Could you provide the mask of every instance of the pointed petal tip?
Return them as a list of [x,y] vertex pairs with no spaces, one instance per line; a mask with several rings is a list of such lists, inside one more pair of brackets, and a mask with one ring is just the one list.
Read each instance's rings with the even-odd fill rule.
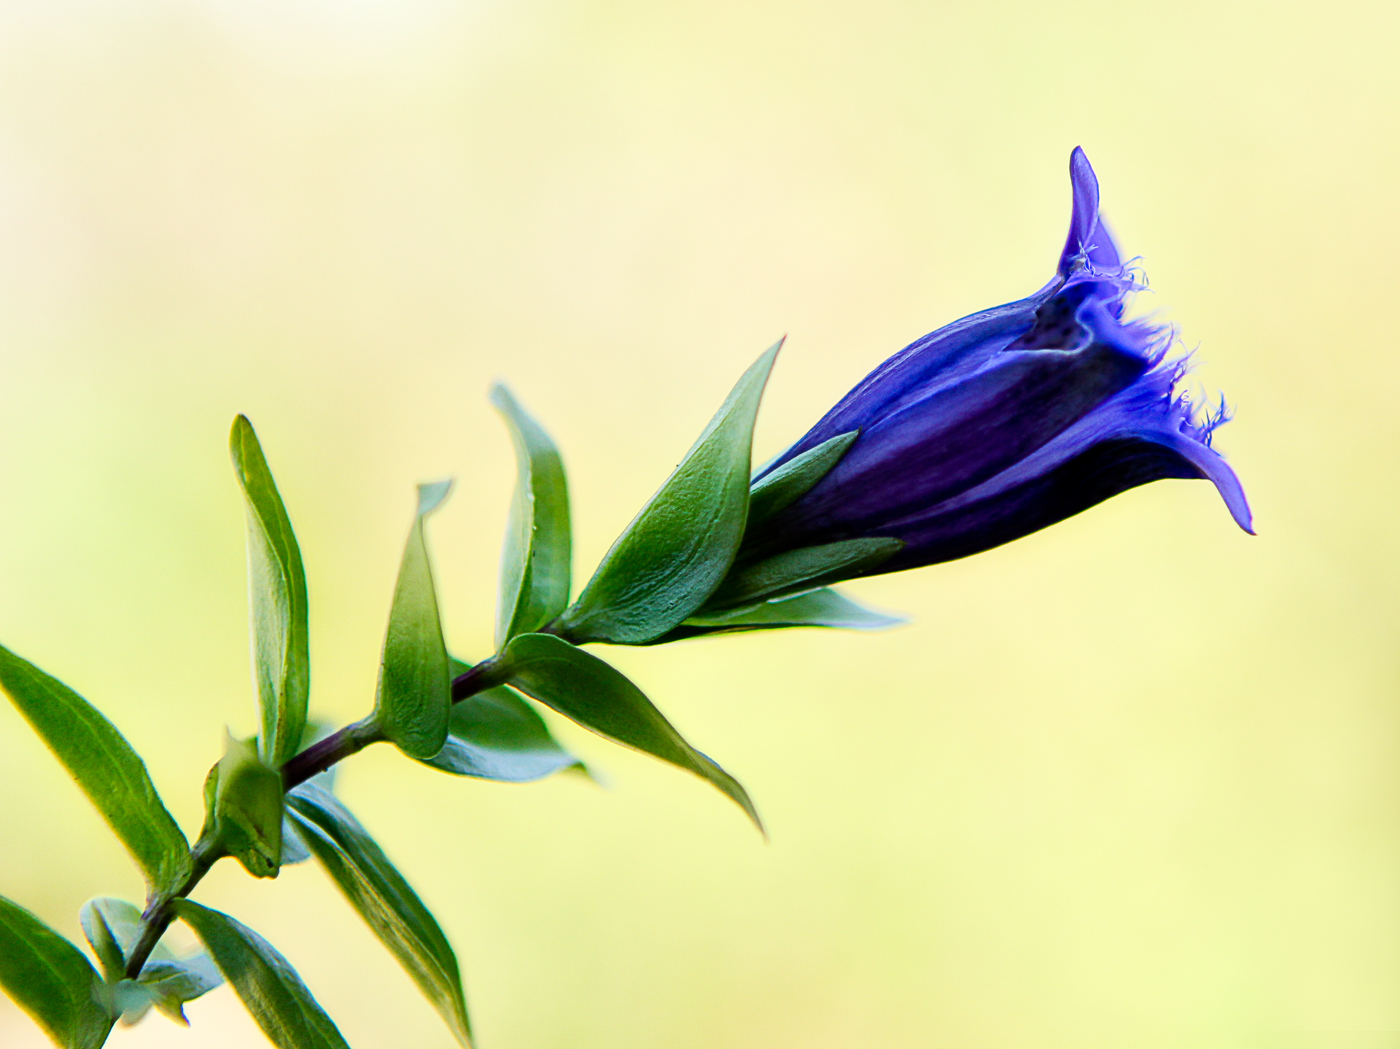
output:
[[1099,187],[1097,177],[1082,148],[1076,146],[1071,155],[1069,168],[1072,187],[1072,212],[1070,228],[1062,254],[1058,270],[1061,276],[1068,276],[1078,260],[1091,250],[1098,217],[1099,205]]
[[1236,524],[1247,534],[1255,535],[1252,512],[1242,486],[1237,476],[1223,457],[1213,449],[1208,448],[1204,450],[1210,459],[1198,460],[1198,466],[1204,467],[1202,471],[1206,478],[1213,483],[1226,505]]
[[1257,536],[1257,531],[1254,526],[1252,512],[1241,490],[1239,494],[1238,507],[1231,505],[1227,498],[1227,504],[1234,519],[1243,532],[1251,536]]
[[1252,513],[1242,485],[1234,471],[1222,455],[1213,448],[1191,437],[1178,434],[1165,443],[1172,447],[1206,479],[1214,485],[1235,522],[1246,534],[1255,535]]

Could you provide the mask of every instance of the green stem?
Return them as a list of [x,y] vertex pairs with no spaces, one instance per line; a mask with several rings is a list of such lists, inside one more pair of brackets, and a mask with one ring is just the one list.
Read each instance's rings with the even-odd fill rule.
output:
[[[288,791],[373,743],[386,739],[375,717],[371,716],[346,726],[294,756],[282,768],[284,791]],[[451,698],[454,704],[487,689],[503,684],[507,676],[505,669],[492,657],[473,667],[452,681]]]
[[188,895],[216,862],[225,855],[221,846],[208,839],[201,838],[191,850],[192,870],[185,882],[174,892],[156,897],[148,906],[143,916],[144,926],[142,933],[127,959],[126,977],[131,979],[137,978],[157,943],[174,918],[171,908],[173,902]]
[[[216,862],[227,854],[219,843],[202,837],[192,848],[192,871],[185,883],[172,893],[158,896],[150,902],[143,916],[144,928],[127,961],[126,976],[131,979],[137,978],[158,941],[173,920],[172,903],[188,895]],[[375,717],[371,716],[346,726],[297,754],[282,767],[283,789],[288,791],[344,759],[385,738]],[[503,683],[507,676],[505,669],[492,658],[473,667],[453,681],[451,695],[453,704]]]

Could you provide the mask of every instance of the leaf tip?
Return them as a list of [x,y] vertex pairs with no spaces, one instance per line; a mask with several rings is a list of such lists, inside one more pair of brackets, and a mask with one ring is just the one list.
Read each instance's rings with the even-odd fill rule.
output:
[[488,400],[499,411],[509,413],[515,406],[515,400],[508,387],[501,380],[495,380],[488,393]]
[[761,355],[759,360],[765,363],[765,371],[770,370],[778,355],[785,345],[787,336],[785,333]]
[[417,485],[418,499],[418,516],[424,516],[438,509],[449,495],[454,483],[452,477],[435,482],[421,484]]

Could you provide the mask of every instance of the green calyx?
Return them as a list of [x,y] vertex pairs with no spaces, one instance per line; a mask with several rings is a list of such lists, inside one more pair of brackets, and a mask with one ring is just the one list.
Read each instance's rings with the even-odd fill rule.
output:
[[210,771],[205,782],[206,823],[202,836],[205,840],[213,839],[226,853],[234,857],[255,877],[274,878],[278,874],[282,857],[283,789],[281,773],[263,762],[259,756],[255,738],[237,740],[230,735],[227,740],[225,754]]

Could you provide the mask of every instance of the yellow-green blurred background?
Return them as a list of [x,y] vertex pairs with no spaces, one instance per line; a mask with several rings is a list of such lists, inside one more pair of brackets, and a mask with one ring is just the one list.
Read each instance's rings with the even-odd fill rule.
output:
[[[450,642],[467,659],[488,653],[498,546],[514,471],[508,441],[483,395],[502,376],[553,431],[572,471],[580,583],[759,350],[789,334],[759,425],[758,456],[779,450],[882,358],[939,324],[1035,290],[1051,275],[1069,217],[1068,152],[1081,143],[1099,170],[1108,215],[1127,253],[1143,255],[1159,307],[1199,352],[1198,382],[1239,409],[1218,437],[1254,502],[1260,536],[1244,537],[1206,483],[1172,481],[1137,490],[1044,533],[970,560],[851,586],[852,594],[914,620],[883,636],[794,631],[611,653],[693,741],[745,781],[770,826],[767,846],[726,799],[691,777],[561,725],[611,787],[569,777],[521,787],[450,779],[376,748],[343,768],[342,792],[440,917],[459,952],[482,1049],[1345,1047],[1400,1046],[1400,379],[1394,311],[1400,217],[1400,9],[1393,3],[722,2],[679,4],[592,0],[8,0],[0,5],[0,639],[97,702],[147,758],[155,781],[187,831],[197,830],[199,785],[227,726],[252,731],[241,508],[224,448],[235,411],[257,424],[303,545],[312,599],[313,711],[343,722],[365,713],[415,482],[455,475],[459,488],[431,529]],[[312,864],[267,884],[223,864],[197,894],[258,928],[287,954],[358,1049],[450,1044],[431,1009]],[[0,889],[74,937],[85,898],[141,891],[122,850],[9,705],[0,705]],[[112,1039],[118,1047],[265,1045],[226,987],[191,1007],[190,1033],[157,1017]],[[0,1046],[45,1044],[23,1013],[0,1001]]]

